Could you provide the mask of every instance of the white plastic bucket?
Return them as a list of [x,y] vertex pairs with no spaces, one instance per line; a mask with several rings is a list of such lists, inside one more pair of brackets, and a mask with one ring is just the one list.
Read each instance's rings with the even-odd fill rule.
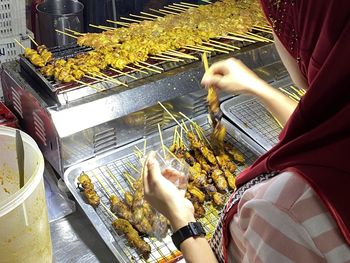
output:
[[37,263],[46,262],[52,262],[52,248],[49,223],[48,220],[43,178],[44,162],[43,157],[37,145],[33,139],[25,133],[21,132],[24,146],[25,170],[25,185],[19,190],[19,180],[16,151],[15,134],[15,129],[4,127],[0,127],[0,263],[10,263],[33,262]]

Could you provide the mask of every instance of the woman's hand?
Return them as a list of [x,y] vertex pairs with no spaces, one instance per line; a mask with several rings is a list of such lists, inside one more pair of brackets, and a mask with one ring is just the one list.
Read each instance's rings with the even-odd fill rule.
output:
[[212,86],[215,88],[225,91],[229,93],[248,94],[254,95],[257,87],[261,86],[262,80],[239,60],[231,58],[213,64],[205,74],[202,80],[202,85],[207,87]]
[[168,218],[172,226],[174,231],[186,225],[190,222],[195,222],[194,213],[194,209],[192,203],[184,197],[186,191],[182,190],[179,190],[172,182],[177,180],[179,177],[183,177],[185,175],[174,169],[165,169],[162,174],[158,161],[155,158],[155,152],[151,152],[146,160],[143,171],[143,179],[145,199],[158,211]]

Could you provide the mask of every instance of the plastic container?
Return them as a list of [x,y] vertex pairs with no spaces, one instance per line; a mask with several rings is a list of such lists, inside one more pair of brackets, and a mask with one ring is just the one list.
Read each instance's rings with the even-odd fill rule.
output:
[[14,128],[17,128],[18,126],[18,121],[15,115],[1,102],[0,103],[0,126],[6,126]]
[[36,9],[38,14],[38,18],[40,38],[41,42],[47,46],[47,47],[62,46],[76,41],[76,39],[63,34],[59,33],[55,31],[57,29],[61,31],[65,31],[65,29],[69,29],[80,32],[83,30],[83,12],[84,6],[80,2],[71,0],[57,0],[53,1],[46,1],[38,5],[37,5]]
[[1,0],[0,3],[0,39],[6,38],[26,32],[26,21],[25,4],[25,0]]
[[16,155],[15,134],[15,129],[4,127],[0,127],[0,229],[0,263],[15,263],[33,262],[37,263],[52,262],[52,248],[49,223],[45,198],[44,182],[43,178],[44,162],[43,157],[38,147],[33,139],[28,135],[21,132],[24,145],[25,173],[25,184],[20,190],[18,185],[19,180]]
[[29,35],[33,36],[33,33],[28,30],[25,34],[21,34],[12,36],[7,38],[0,38],[0,64],[6,62],[14,60],[18,58],[18,55],[23,54],[24,52],[23,48],[18,45],[13,39],[17,39],[24,47],[31,47],[31,42],[27,35]]

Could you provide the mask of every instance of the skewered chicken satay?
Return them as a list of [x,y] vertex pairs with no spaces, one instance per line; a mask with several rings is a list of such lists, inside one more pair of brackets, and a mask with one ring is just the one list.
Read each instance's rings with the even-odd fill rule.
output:
[[205,200],[205,194],[198,188],[192,184],[190,183],[188,186],[188,187],[187,191],[191,194],[192,198],[193,198],[199,202],[199,203],[203,204]]
[[139,254],[140,254],[146,259],[148,259],[151,252],[151,248],[149,244],[148,244],[140,237],[138,233],[127,220],[123,219],[116,219],[112,224],[113,228],[120,234],[124,234],[126,237],[129,243],[132,247],[135,247]]
[[235,176],[228,170],[224,170],[224,174],[227,180],[228,184],[230,188],[230,189],[234,190],[236,189],[235,180]]
[[231,159],[227,154],[223,153],[217,156],[216,157],[218,163],[221,168],[221,169],[225,170],[229,170],[232,174],[233,173],[236,171],[237,167],[231,160]]
[[219,169],[215,169],[211,174],[211,176],[216,186],[219,191],[226,191],[227,189],[227,182],[224,176],[223,177],[223,172]]
[[194,215],[196,219],[202,218],[204,217],[206,212],[204,206],[197,201],[193,201],[192,204],[193,202],[194,210]]
[[218,192],[214,192],[212,196],[214,204],[219,207],[223,207],[226,201],[226,199],[224,195]]
[[134,197],[133,197],[132,193],[128,192],[130,191],[125,191],[124,195],[125,203],[131,208],[133,204]]
[[100,203],[100,198],[94,189],[94,185],[92,183],[90,178],[86,173],[82,172],[78,178],[78,188],[83,192],[87,202],[92,206],[95,208],[97,208]]
[[41,67],[45,66],[45,61],[38,53],[38,52],[30,48],[25,48],[24,56],[30,60],[32,64],[36,66]]
[[245,159],[242,153],[241,153],[230,144],[226,144],[225,147],[226,152],[234,158],[234,160],[240,164],[244,164],[245,160]]
[[129,221],[129,222],[133,223],[133,216],[130,210],[125,203],[116,196],[115,195],[111,195],[110,197],[111,207],[111,211],[117,215],[119,217]]
[[44,61],[45,63],[45,65],[53,59],[53,54],[49,51],[48,50],[46,46],[45,45],[41,45],[37,47],[37,51],[40,55]]

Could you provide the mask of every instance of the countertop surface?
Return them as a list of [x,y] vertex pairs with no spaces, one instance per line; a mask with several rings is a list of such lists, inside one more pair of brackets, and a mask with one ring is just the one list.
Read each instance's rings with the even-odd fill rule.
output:
[[75,263],[82,262],[86,263],[99,262],[118,262],[100,237],[95,229],[83,212],[81,208],[77,205],[77,210],[73,213],[63,218],[50,223],[51,229],[51,234],[54,257],[54,262],[59,263],[68,262]]

